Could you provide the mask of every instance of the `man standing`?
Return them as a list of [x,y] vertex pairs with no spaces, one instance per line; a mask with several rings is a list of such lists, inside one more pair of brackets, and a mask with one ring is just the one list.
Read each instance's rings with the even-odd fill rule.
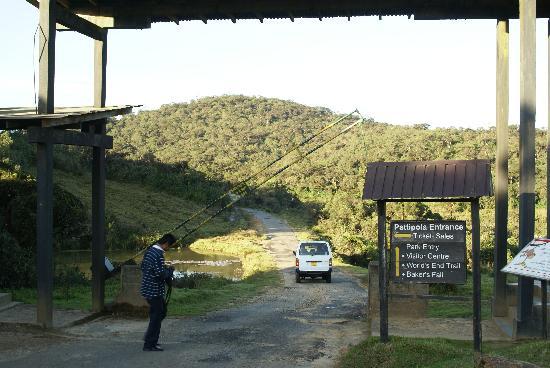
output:
[[177,241],[172,234],[165,234],[155,244],[148,248],[144,255],[141,267],[142,273],[141,294],[147,301],[149,305],[149,324],[145,333],[143,351],[163,351],[158,342],[162,321],[166,315],[166,307],[164,299],[165,293],[165,283],[171,280],[174,271],[174,267],[165,267],[164,252]]

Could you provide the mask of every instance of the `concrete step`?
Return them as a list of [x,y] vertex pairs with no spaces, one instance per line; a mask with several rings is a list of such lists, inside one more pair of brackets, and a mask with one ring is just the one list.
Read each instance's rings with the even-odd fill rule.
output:
[[510,338],[514,338],[514,326],[513,319],[512,319],[505,317],[494,317],[493,320],[497,326],[504,334]]
[[0,293],[0,307],[10,304],[12,301],[11,294],[9,293]]
[[[533,311],[535,315],[535,317],[541,320],[542,320],[542,303],[540,299],[535,299],[533,303]],[[550,320],[550,303],[547,303],[547,316],[549,322]]]
[[19,302],[11,302],[7,304],[5,304],[0,306],[0,313],[7,310],[12,308],[23,303]]

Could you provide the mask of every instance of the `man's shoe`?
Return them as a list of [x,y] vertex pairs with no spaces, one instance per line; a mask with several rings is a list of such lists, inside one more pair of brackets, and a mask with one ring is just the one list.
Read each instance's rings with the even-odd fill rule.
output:
[[143,351],[163,351],[163,349],[158,346],[153,346],[155,347],[143,347]]

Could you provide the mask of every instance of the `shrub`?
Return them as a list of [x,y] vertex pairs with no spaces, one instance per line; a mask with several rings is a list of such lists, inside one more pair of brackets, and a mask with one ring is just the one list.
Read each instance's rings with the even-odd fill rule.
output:
[[16,240],[8,233],[0,229],[0,288],[14,289],[15,288],[35,286],[36,278],[35,264],[36,260],[32,251],[20,247]]
[[[32,179],[11,178],[13,179],[0,180],[0,217],[2,221],[0,227],[13,236],[22,248],[33,250],[36,246],[36,182]],[[55,246],[59,249],[72,249],[81,247],[80,238],[86,235],[88,227],[87,209],[77,197],[55,185],[54,187],[53,230]]]
[[56,265],[54,280],[54,284],[61,290],[64,297],[67,301],[71,297],[73,288],[75,286],[89,285],[89,281],[84,274],[80,271],[78,267],[74,265]]

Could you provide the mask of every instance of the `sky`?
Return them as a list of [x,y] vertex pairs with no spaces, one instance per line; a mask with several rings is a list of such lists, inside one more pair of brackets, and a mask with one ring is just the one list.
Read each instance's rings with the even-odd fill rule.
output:
[[[487,128],[495,124],[495,94],[496,22],[492,20],[420,21],[404,17],[357,17],[348,22],[346,18],[328,19],[264,20],[263,25],[258,21],[209,21],[206,25],[199,21],[155,24],[148,30],[110,30],[108,40],[107,105],[138,104],[152,110],[165,103],[184,102],[206,96],[237,94],[285,99],[312,106],[322,106],[343,114],[356,109],[377,121],[398,124],[426,123],[436,127]],[[0,0],[0,43],[3,49],[0,59],[0,107],[34,106],[33,78],[37,62],[37,48],[33,43],[38,20],[38,11],[24,0]],[[84,106],[93,104],[93,40],[74,32],[56,32],[56,61],[55,106]],[[539,19],[537,25],[537,127],[546,127],[548,114],[547,55],[547,19]],[[510,23],[510,123],[519,123],[519,22],[515,20]]]

